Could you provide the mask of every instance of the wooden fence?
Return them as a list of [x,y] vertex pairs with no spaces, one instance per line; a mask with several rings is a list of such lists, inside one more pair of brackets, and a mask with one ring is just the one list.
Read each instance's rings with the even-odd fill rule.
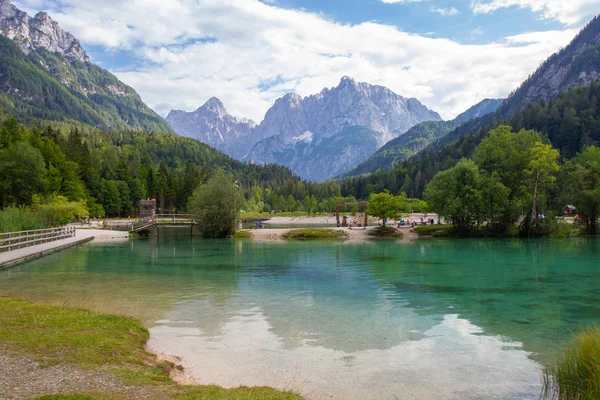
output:
[[47,229],[24,231],[18,232],[0,233],[0,252],[5,252],[22,248],[72,237],[76,236],[76,230],[75,226],[67,226],[63,227]]

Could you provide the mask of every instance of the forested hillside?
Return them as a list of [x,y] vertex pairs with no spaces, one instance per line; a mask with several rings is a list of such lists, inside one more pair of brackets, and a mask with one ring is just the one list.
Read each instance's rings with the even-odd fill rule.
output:
[[133,131],[107,131],[91,130],[83,132],[76,128],[58,130],[51,127],[28,129],[10,117],[0,128],[0,207],[30,205],[34,200],[43,202],[56,196],[63,196],[70,201],[85,201],[91,215],[129,216],[135,214],[139,198],[157,197],[161,212],[184,211],[191,193],[219,168],[231,174],[242,188],[247,199],[246,206],[254,210],[269,210],[273,208],[292,210],[308,208],[316,209],[319,203],[339,196],[340,190],[336,183],[312,184],[303,182],[284,167],[250,165],[235,160],[195,140],[164,133],[145,133]]
[[524,82],[509,97],[505,103],[501,106],[500,111],[503,115],[509,115],[521,110],[528,104],[543,100],[548,101],[559,94],[572,88],[586,86],[600,79],[600,17],[595,17],[587,24],[568,46],[550,57]]
[[432,146],[420,154],[400,164],[391,172],[379,171],[375,174],[348,179],[342,182],[342,195],[355,195],[359,198],[368,198],[369,194],[387,189],[394,193],[405,192],[408,196],[422,198],[425,186],[439,172],[453,167],[461,158],[470,157],[475,149],[487,135],[489,131],[501,124],[509,125],[518,130],[522,128],[539,131],[560,153],[562,159],[573,157],[587,146],[600,144],[600,107],[597,102],[600,97],[600,82],[587,87],[573,89],[548,102],[542,101],[537,104],[528,106],[522,111],[509,118],[501,118],[496,114],[483,117],[465,124],[444,138],[449,144],[438,148]]
[[383,147],[353,170],[342,176],[346,177],[359,175],[374,172],[380,169],[388,171],[394,169],[397,164],[408,159],[421,151],[431,144],[436,142],[443,143],[440,139],[444,137],[457,128],[470,121],[494,113],[504,101],[500,99],[485,99],[450,121],[427,121],[414,126],[404,134],[386,143]]
[[15,116],[24,122],[31,122],[35,120],[76,121],[106,130],[130,129],[152,131],[173,132],[168,124],[148,107],[143,102],[136,92],[107,71],[91,63],[73,59],[69,60],[59,54],[40,48],[26,55],[12,40],[0,35],[0,112],[5,115]]

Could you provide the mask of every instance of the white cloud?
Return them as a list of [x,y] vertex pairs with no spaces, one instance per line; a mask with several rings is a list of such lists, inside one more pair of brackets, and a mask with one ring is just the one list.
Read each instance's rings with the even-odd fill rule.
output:
[[431,6],[430,11],[437,13],[438,13],[443,16],[451,16],[459,14],[459,10],[453,7],[447,8],[440,8],[432,7]]
[[[349,75],[360,81],[383,85],[406,97],[415,97],[447,118],[451,118],[485,97],[502,97],[518,86],[546,57],[566,44],[576,34],[575,30],[554,31],[513,36],[501,42],[484,45],[464,45],[448,39],[414,35],[390,26],[372,22],[350,25],[339,24],[318,14],[295,10],[287,10],[255,0],[95,0],[53,0],[61,3],[46,3],[44,8],[66,29],[82,39],[84,45],[100,45],[110,49],[124,49],[135,53],[143,62],[130,70],[118,71],[116,75],[139,92],[143,99],[160,114],[165,115],[172,108],[194,110],[213,95],[219,97],[232,114],[260,121],[275,99],[290,91],[295,91],[303,96],[319,92],[322,88],[336,86],[342,76]],[[20,1],[33,8],[33,2]]]
[[579,24],[585,19],[596,13],[600,12],[600,2],[597,0],[472,0],[472,9],[475,14],[484,13],[490,13],[502,8],[515,7],[528,8],[535,12],[541,12],[544,18],[549,19],[555,19],[565,24],[572,25]]
[[474,35],[483,35],[485,32],[481,26],[472,30],[471,33]]

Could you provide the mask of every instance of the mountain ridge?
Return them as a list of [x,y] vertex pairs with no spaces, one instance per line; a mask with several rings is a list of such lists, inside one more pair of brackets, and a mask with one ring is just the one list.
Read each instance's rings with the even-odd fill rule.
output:
[[63,29],[45,13],[38,13],[33,19],[6,0],[0,0],[0,111],[23,120],[76,121],[95,127],[109,130],[120,129],[173,132],[165,120],[148,107],[134,89],[122,82],[109,72],[92,63],[78,40]]
[[[308,180],[323,180],[331,178],[357,164],[391,139],[405,132],[416,124],[426,120],[442,121],[439,114],[429,109],[414,98],[405,98],[384,87],[356,81],[345,75],[336,87],[324,88],[321,92],[304,97],[294,93],[289,93],[275,101],[260,124],[252,126],[253,122],[239,119],[228,114],[223,106],[223,113],[214,112],[203,106],[190,114],[174,110],[168,115],[167,120],[176,132],[184,136],[191,137],[212,145],[232,156],[249,162],[262,164],[277,163],[288,167]],[[329,161],[322,152],[316,150],[315,146],[324,146],[332,150],[331,158],[345,157],[337,166]],[[357,136],[359,131],[366,135],[362,148]],[[337,152],[330,145],[330,140],[340,146]],[[351,133],[345,143],[341,132]],[[318,156],[320,163],[312,158]]]

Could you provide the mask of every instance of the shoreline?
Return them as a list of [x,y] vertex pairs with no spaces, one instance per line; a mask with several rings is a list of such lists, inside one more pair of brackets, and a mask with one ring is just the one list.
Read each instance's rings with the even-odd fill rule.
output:
[[[401,228],[396,229],[403,234],[403,238],[380,238],[369,236],[370,232],[377,228],[377,226],[372,227],[362,228],[339,228],[335,227],[329,228],[322,228],[342,232],[347,235],[347,238],[333,240],[341,242],[359,242],[375,240],[392,240],[398,242],[411,242],[418,239],[419,235],[415,233],[411,227]],[[288,232],[307,228],[266,228],[264,229],[256,229],[244,230],[244,232],[249,232],[251,237],[247,238],[254,241],[277,242],[284,242],[295,241],[298,239],[284,239],[283,235]]]
[[[211,385],[204,385],[187,375],[178,357],[165,355],[152,351],[149,347],[150,334],[148,329],[137,319],[110,313],[99,313],[83,308],[39,304],[31,301],[0,296],[0,335],[3,339],[0,345],[0,360],[4,365],[0,380],[0,398],[21,399],[37,399],[44,396],[73,397],[94,400],[109,398],[143,399],[240,398],[251,400],[269,399],[276,400],[302,400],[301,395],[264,386],[227,388]],[[33,330],[37,335],[26,334]]]

